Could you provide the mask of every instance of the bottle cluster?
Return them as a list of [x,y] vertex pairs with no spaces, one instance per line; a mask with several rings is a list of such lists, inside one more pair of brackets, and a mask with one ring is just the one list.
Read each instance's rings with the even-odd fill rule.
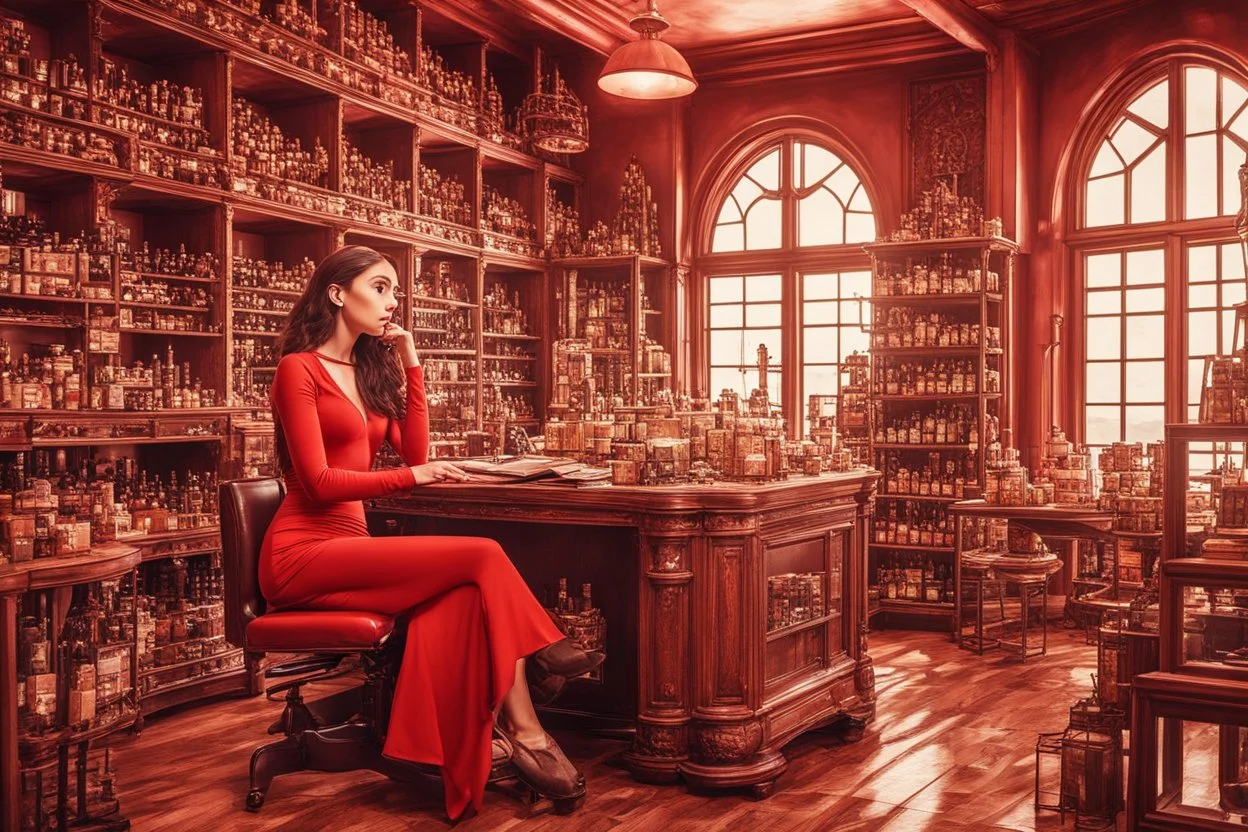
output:
[[0,16],[0,93],[0,100],[13,102],[30,109],[47,112],[62,117],[83,120],[86,116],[86,98],[87,88],[84,68],[72,53],[61,59],[48,60],[34,57],[31,50],[31,36],[22,20]]
[[927,546],[937,548],[953,547],[954,541],[954,525],[944,508],[937,505],[903,501],[887,501],[887,508],[877,508],[873,523],[873,539],[876,544],[899,546]]
[[465,308],[450,308],[441,318],[441,327],[430,328],[434,331],[419,331],[412,333],[418,351],[430,350],[435,351],[449,349],[462,350],[476,350],[476,334],[469,310]]
[[471,205],[467,199],[465,186],[453,175],[444,177],[436,170],[421,164],[419,168],[419,196],[418,213],[439,220],[469,226],[474,224]]
[[588,230],[582,252],[589,256],[606,256],[638,254],[655,257],[662,257],[658,228],[658,208],[640,162],[633,156],[626,167],[619,193],[619,206],[612,223],[608,226],[600,221]]
[[232,318],[234,331],[246,334],[279,334],[284,326],[284,318],[242,309],[234,309]]
[[532,420],[535,414],[532,401],[528,396],[519,394],[512,395],[503,393],[500,385],[485,385],[483,392],[482,407],[482,416],[485,421],[525,421]]
[[279,126],[253,104],[240,96],[234,96],[232,105],[233,121],[233,159],[243,175],[288,179],[319,187],[326,186],[329,164],[328,153],[317,138],[311,150],[305,150],[299,138],[287,138]]
[[916,207],[901,216],[898,229],[889,236],[892,241],[907,241],[927,239],[943,239],[978,236],[984,232],[984,217],[980,206],[970,197],[959,197],[944,180],[938,180],[931,189],[920,194]]
[[904,266],[890,261],[880,261],[873,279],[873,294],[877,296],[940,295],[978,293],[983,291],[1000,293],[1000,278],[997,272],[990,270],[986,272],[978,261],[969,262],[957,259],[948,251],[936,257],[906,259]]
[[492,232],[530,240],[536,240],[536,230],[523,206],[519,201],[506,196],[490,185],[483,185],[482,206],[483,228]]
[[900,555],[882,559],[876,570],[873,583],[877,587],[880,599],[895,600],[920,601],[931,603],[954,603],[954,582],[951,568],[943,563],[934,562],[931,556],[916,554]]
[[549,185],[546,194],[546,224],[545,245],[552,255],[558,257],[569,257],[581,254],[583,245],[579,213],[576,208],[563,202]]
[[168,481],[140,470],[132,457],[93,460],[83,454],[74,466],[68,463],[66,450],[60,447],[54,452],[41,449],[34,452],[31,466],[27,467],[27,454],[19,451],[0,471],[0,510],[0,562],[7,558],[18,564],[34,559],[77,555],[88,551],[94,543],[175,530],[208,528],[218,523],[215,475],[211,473],[170,474]]
[[128,158],[126,144],[110,135],[104,135],[94,130],[48,122],[36,116],[20,112],[0,111],[0,142],[46,152],[73,157],[113,167],[119,167],[119,160]]
[[233,286],[254,289],[298,293],[303,291],[315,269],[315,263],[306,257],[298,264],[290,266],[280,262],[273,262],[248,258],[236,254],[233,259],[231,277]]
[[137,272],[144,275],[178,277],[192,277],[214,281],[220,277],[220,260],[213,252],[197,253],[188,252],[184,243],[180,244],[176,252],[170,249],[151,246],[145,241],[139,249],[133,250],[127,247],[122,251],[121,268],[123,272]]
[[204,102],[202,90],[163,79],[145,85],[131,76],[126,65],[101,56],[98,65],[98,72],[94,80],[94,95],[99,106],[97,120],[104,125],[136,135],[142,139],[193,152],[209,149],[210,142],[208,132],[204,126]]
[[429,46],[422,46],[418,72],[423,84],[435,94],[451,103],[459,105],[465,108],[475,109],[477,104],[477,95],[472,77],[463,72],[449,68],[442,56]]
[[475,382],[477,375],[475,361],[444,358],[424,358],[421,363],[426,383],[453,382]]
[[903,307],[888,308],[881,322],[874,326],[871,333],[872,348],[899,348],[920,347],[924,348],[978,346],[985,328],[987,333],[986,347],[990,349],[1000,348],[1000,328],[995,326],[982,327],[979,323],[960,321],[950,315]]
[[278,0],[269,19],[297,36],[320,44],[325,42],[328,33],[317,24],[316,19],[310,11],[302,6],[297,0]]
[[295,300],[287,297],[274,296],[265,292],[236,288],[233,293],[233,306],[236,311],[249,311],[287,314],[294,310]]
[[884,475],[881,485],[881,496],[925,496],[962,498],[966,485],[978,482],[977,462],[975,453],[957,456],[943,455],[938,450],[927,454],[922,460],[915,462],[903,457],[894,450],[885,455],[881,454],[878,463]]
[[213,295],[202,284],[186,285],[151,278],[135,277],[134,279],[123,281],[120,287],[120,300],[125,303],[155,304],[165,306],[190,307],[209,312],[213,309]]
[[519,290],[513,289],[506,284],[500,282],[487,286],[483,298],[483,332],[487,334],[532,335],[526,312],[521,303]]
[[825,615],[824,583],[826,572],[806,572],[767,576],[767,631],[772,631],[820,618]]
[[[951,359],[932,362],[902,361],[889,366],[877,366],[871,391],[876,395],[899,396],[965,395],[979,392],[977,361],[970,359]],[[1000,391],[1000,372],[987,368],[984,372],[985,382],[983,393],[995,393]]]
[[398,46],[386,22],[361,9],[354,0],[337,0],[336,9],[342,21],[344,54],[350,59],[376,70],[409,81],[415,81],[410,54]]
[[417,298],[451,300],[461,302],[471,302],[471,294],[468,282],[454,274],[453,264],[448,261],[425,260],[414,284],[414,293]]
[[411,206],[411,180],[396,179],[394,162],[389,160],[382,162],[373,161],[343,135],[342,140],[345,156],[343,170],[343,191],[390,205],[399,210],[409,211]]
[[886,425],[883,412],[877,415],[874,440],[877,444],[974,445],[978,444],[977,410],[975,406],[961,403],[951,405],[941,402],[925,413],[915,410],[905,417],[894,417]]
[[214,407],[223,403],[216,390],[204,386],[201,380],[194,375],[189,361],[177,362],[172,344],[168,344],[163,355],[153,354],[149,361],[136,360],[128,365],[123,364],[118,354],[109,354],[105,363],[92,367],[91,409],[118,409],[144,411],[209,407]]

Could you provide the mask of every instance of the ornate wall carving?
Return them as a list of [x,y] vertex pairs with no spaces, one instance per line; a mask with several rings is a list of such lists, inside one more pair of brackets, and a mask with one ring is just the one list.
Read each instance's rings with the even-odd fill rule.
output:
[[986,189],[987,82],[984,74],[952,78],[919,80],[911,84],[909,100],[910,206],[922,191],[929,190],[939,178],[953,185],[955,175],[958,195],[973,197],[981,207],[985,205]]

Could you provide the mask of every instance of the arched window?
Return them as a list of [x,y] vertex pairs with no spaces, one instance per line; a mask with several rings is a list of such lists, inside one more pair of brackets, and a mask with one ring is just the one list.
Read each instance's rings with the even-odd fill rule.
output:
[[[1244,265],[1232,223],[1240,202],[1237,173],[1248,152],[1248,91],[1243,77],[1225,67],[1178,56],[1158,64],[1121,99],[1126,101],[1108,120],[1085,159],[1075,239],[1084,317],[1084,440],[1091,445],[1161,439],[1165,422],[1196,418],[1205,356],[1230,351],[1234,321],[1233,304],[1244,301]],[[1193,461],[1194,466],[1212,463],[1213,445],[1195,449],[1207,458]],[[1186,340],[1181,355],[1166,346],[1182,343]]]
[[781,407],[794,430],[803,432],[807,401],[811,395],[835,396],[839,388],[840,366],[845,355],[867,350],[868,340],[860,324],[869,318],[870,279],[869,262],[860,245],[877,237],[871,198],[856,168],[830,143],[805,135],[789,135],[767,141],[729,174],[716,194],[707,248],[697,262],[705,283],[708,394],[716,398],[725,387],[744,397],[759,386],[759,346],[765,347],[768,365],[767,392],[773,403]]

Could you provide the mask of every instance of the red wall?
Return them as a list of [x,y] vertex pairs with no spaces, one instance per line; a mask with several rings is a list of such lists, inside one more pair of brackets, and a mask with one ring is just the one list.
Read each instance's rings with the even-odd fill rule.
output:
[[[1042,342],[1049,315],[1054,312],[1065,315],[1064,345],[1081,338],[1082,322],[1073,320],[1069,310],[1073,284],[1071,254],[1062,240],[1074,223],[1057,188],[1069,188],[1071,176],[1081,176],[1079,171],[1067,171],[1069,154],[1084,119],[1094,112],[1098,94],[1113,84],[1135,60],[1172,42],[1196,42],[1242,56],[1248,55],[1248,15],[1241,0],[1162,0],[1122,16],[1109,25],[1098,25],[1083,32],[1039,45],[1040,109],[1036,180],[1038,187],[1034,208],[1033,251],[1029,265],[1030,307],[1034,343]],[[1064,402],[1061,392],[1081,383],[1083,365],[1075,366],[1068,345],[1058,357],[1058,412],[1068,431],[1083,421],[1068,397]],[[1034,442],[1046,428],[1037,410],[1019,407],[1024,435]],[[1023,380],[1033,379],[1038,388],[1044,367],[1036,348],[1023,357]]]
[[[599,93],[593,83],[602,61],[586,64],[579,85],[591,109],[591,149],[575,164],[587,174],[585,222],[613,217],[619,179],[631,153],[641,159],[659,205],[665,256],[689,263],[693,258],[700,214],[713,209],[699,203],[719,172],[717,166],[764,121],[794,118],[827,125],[830,136],[848,147],[871,191],[881,232],[891,231],[906,205],[907,87],[912,79],[942,77],[982,65],[982,60],[970,55],[964,60],[838,73],[803,79],[764,80],[748,85],[703,84],[691,98],[680,102],[629,102]],[[1080,323],[1069,316],[1070,278],[1067,249],[1061,241],[1061,218],[1055,193],[1065,156],[1097,94],[1142,53],[1172,41],[1199,42],[1248,56],[1248,18],[1242,0],[1154,0],[1111,21],[1045,41],[1025,43],[1020,47],[1035,56],[1021,68],[1018,121],[1007,129],[1017,130],[1017,159],[1004,159],[999,176],[1023,164],[1017,215],[1030,226],[1017,235],[1031,244],[1018,272],[1014,342],[1017,353],[1017,445],[1026,452],[1034,450],[1047,430],[1040,394],[1051,313],[1067,315],[1063,341],[1068,345],[1080,335]],[[1058,348],[1057,418],[1070,432],[1079,418],[1061,392],[1077,382],[1083,368],[1068,367],[1070,349]]]

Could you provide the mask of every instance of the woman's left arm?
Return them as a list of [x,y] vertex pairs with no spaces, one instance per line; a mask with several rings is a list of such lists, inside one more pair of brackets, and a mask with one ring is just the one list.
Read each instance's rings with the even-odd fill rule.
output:
[[391,420],[388,426],[387,440],[408,466],[422,465],[428,462],[429,440],[427,404],[423,380],[423,374],[411,334],[394,324],[389,324],[383,340],[394,345],[404,367],[407,388],[406,403],[406,416],[400,420]]

